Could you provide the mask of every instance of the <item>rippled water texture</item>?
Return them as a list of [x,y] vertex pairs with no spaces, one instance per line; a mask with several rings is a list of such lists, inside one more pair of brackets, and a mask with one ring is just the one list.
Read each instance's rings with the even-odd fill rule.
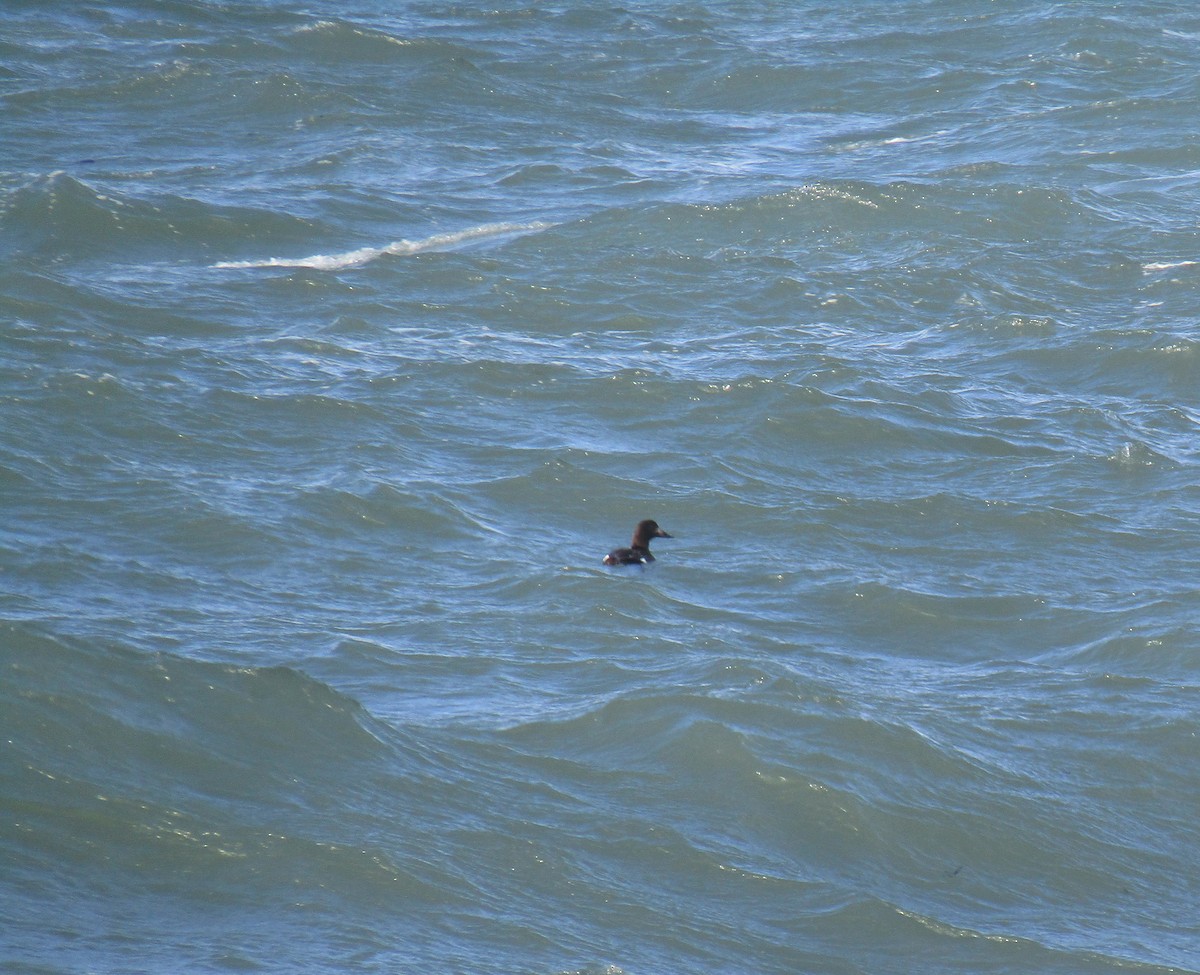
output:
[[[63,5],[8,0],[0,45],[0,966],[13,972],[481,972],[552,975],[1200,972],[1198,552],[1200,16],[1189,3],[983,2],[512,4],[122,1]],[[649,569],[607,570],[599,560],[648,516],[668,530]]]

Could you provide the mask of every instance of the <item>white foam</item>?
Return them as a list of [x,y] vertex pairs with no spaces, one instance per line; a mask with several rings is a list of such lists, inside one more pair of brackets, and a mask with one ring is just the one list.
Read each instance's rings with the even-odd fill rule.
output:
[[1165,262],[1147,263],[1143,265],[1144,272],[1151,272],[1186,267],[1196,266],[1200,261],[1189,260],[1174,262]]
[[381,247],[365,247],[337,254],[320,254],[298,258],[275,257],[258,260],[221,262],[212,266],[219,269],[235,269],[281,267],[309,268],[323,270],[339,270],[363,265],[386,255],[410,255],[428,251],[451,250],[458,246],[491,237],[518,235],[536,232],[554,226],[550,222],[535,221],[528,223],[492,223],[449,233],[437,234],[417,241],[403,240],[395,241]]

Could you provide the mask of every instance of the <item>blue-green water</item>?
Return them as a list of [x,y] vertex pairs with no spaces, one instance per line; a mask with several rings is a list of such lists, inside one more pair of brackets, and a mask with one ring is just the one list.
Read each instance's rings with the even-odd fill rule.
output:
[[[364,972],[661,975],[683,974],[1200,972],[1200,594],[1200,232],[1200,13],[1184,2],[548,3],[17,2],[0,1],[0,968],[25,973]],[[670,531],[649,570],[607,570],[599,561],[646,516]]]

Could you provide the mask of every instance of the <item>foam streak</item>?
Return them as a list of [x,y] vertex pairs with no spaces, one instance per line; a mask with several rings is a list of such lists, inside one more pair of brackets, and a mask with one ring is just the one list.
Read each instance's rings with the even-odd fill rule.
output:
[[548,222],[536,221],[527,223],[492,223],[449,233],[437,234],[417,241],[403,240],[395,241],[381,247],[366,247],[331,255],[320,254],[299,258],[269,258],[261,260],[221,262],[212,266],[219,269],[235,269],[281,267],[311,268],[321,270],[339,270],[364,265],[381,257],[391,255],[405,256],[429,251],[452,250],[460,246],[491,237],[513,236],[537,232],[554,225]]

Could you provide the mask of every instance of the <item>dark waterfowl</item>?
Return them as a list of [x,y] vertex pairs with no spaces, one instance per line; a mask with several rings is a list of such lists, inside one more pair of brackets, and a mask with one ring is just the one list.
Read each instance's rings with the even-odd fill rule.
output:
[[639,522],[634,531],[630,547],[626,548],[618,548],[609,553],[602,561],[607,565],[622,565],[643,564],[655,561],[649,547],[652,538],[669,538],[673,537],[660,528],[656,521],[648,519]]

